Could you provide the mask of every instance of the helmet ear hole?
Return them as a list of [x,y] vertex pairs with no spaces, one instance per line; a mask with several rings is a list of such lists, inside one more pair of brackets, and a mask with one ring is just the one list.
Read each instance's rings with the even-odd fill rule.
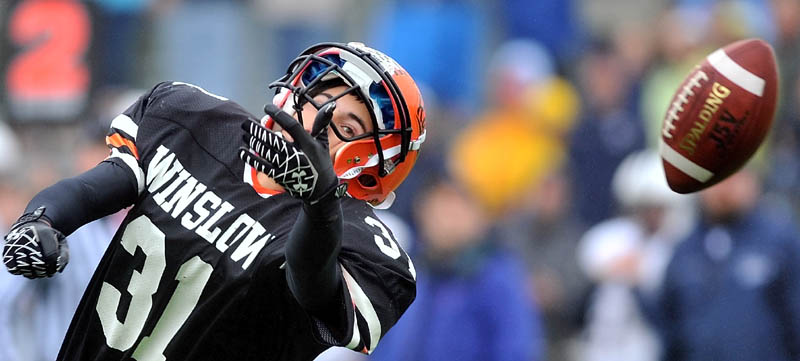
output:
[[365,174],[361,174],[357,179],[360,185],[365,188],[375,188],[377,185],[377,181],[373,175]]

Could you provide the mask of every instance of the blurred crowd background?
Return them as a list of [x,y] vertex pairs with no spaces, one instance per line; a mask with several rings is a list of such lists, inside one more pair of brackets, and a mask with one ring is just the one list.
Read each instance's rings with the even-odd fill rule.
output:
[[[281,75],[289,61],[309,45],[323,41],[362,41],[394,57],[413,75],[422,89],[428,115],[428,137],[415,170],[400,189],[394,208],[380,213],[415,260],[419,279],[417,300],[370,357],[334,350],[320,357],[327,360],[552,360],[556,361],[739,360],[800,360],[800,240],[795,229],[800,197],[800,65],[800,0],[380,0],[3,0],[0,6],[0,226],[3,235],[34,193],[62,178],[91,168],[108,154],[103,138],[112,118],[159,80],[187,81],[234,100],[257,115],[272,96],[266,85]],[[680,196],[667,189],[657,152],[659,128],[672,93],[695,63],[721,45],[756,36],[774,45],[780,69],[780,102],[770,137],[751,163],[729,180],[697,195]],[[89,224],[70,236],[71,266],[53,279],[30,281],[0,271],[0,360],[53,360],[79,297],[123,214]]]

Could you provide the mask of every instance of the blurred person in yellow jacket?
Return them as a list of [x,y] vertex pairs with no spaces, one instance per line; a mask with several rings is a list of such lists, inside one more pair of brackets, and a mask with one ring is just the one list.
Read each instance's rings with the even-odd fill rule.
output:
[[525,261],[528,302],[542,312],[542,319],[547,341],[547,359],[559,359],[565,342],[577,327],[572,324],[574,306],[581,295],[585,284],[573,256],[579,228],[569,216],[569,182],[562,168],[566,155],[566,135],[572,126],[578,110],[578,97],[572,84],[556,75],[549,53],[537,43],[526,40],[515,40],[502,45],[494,55],[489,69],[490,89],[490,106],[454,139],[447,155],[449,170],[498,230],[494,241],[510,246]]
[[448,161],[455,178],[459,179],[486,209],[490,215],[497,217],[518,205],[522,195],[534,190],[547,176],[560,167],[565,155],[565,144],[563,137],[571,127],[577,112],[578,103],[576,91],[570,83],[556,75],[550,53],[537,43],[529,40],[512,40],[502,45],[494,54],[489,67],[490,91],[490,105],[487,111],[480,116],[453,141]]

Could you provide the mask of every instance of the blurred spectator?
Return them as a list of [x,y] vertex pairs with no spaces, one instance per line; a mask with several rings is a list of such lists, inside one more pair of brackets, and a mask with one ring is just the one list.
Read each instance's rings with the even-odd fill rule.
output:
[[702,11],[695,8],[677,8],[673,7],[666,10],[656,18],[651,26],[655,30],[656,56],[651,69],[642,78],[641,112],[648,146],[655,149],[658,145],[660,131],[664,115],[675,91],[694,65],[712,50],[709,45],[705,45],[704,41],[707,37],[709,26],[706,14]]
[[565,173],[561,171],[555,171],[545,177],[537,188],[526,195],[520,195],[524,203],[517,211],[510,214],[498,224],[499,238],[507,243],[524,258],[527,269],[528,288],[531,292],[528,300],[539,308],[542,315],[547,344],[547,359],[552,361],[569,360],[572,346],[580,331],[583,305],[589,290],[587,278],[580,269],[575,256],[577,243],[583,228],[570,214],[570,185]]
[[147,11],[154,0],[93,0],[98,6],[94,17],[95,29],[93,33],[93,67],[96,78],[95,83],[101,89],[108,87],[125,87],[134,85],[137,78],[137,67],[142,58],[144,42],[145,28]]
[[480,97],[484,89],[480,87],[489,37],[489,19],[484,1],[468,0],[434,1],[423,0],[385,0],[377,3],[367,17],[372,21],[365,33],[369,34],[368,42],[381,49],[401,63],[417,81],[430,87],[439,99],[442,107],[451,110],[462,123],[483,105]]
[[[776,39],[773,44],[775,49],[781,77],[781,87],[779,109],[776,119],[776,127],[782,125],[781,129],[787,129],[793,126],[797,128],[797,116],[800,110],[792,104],[796,104],[795,98],[797,94],[797,81],[800,77],[800,69],[796,62],[800,55],[800,2],[793,0],[771,0],[771,7],[776,26]],[[797,133],[797,129],[789,133]],[[783,133],[777,132],[776,136]]]
[[[673,0],[653,0],[641,1],[619,0],[605,0],[601,1],[587,0],[575,0],[579,8],[580,18],[585,28],[586,36],[591,37],[603,37],[611,34],[622,24],[638,21],[646,23],[651,23],[666,6],[673,2]],[[646,31],[652,31],[651,28]]]
[[572,126],[579,108],[577,92],[569,82],[557,76],[553,58],[547,49],[537,42],[523,38],[504,42],[492,56],[488,73],[489,105],[484,113],[454,138],[447,162],[455,177],[477,201],[492,222],[499,222],[496,239],[517,250],[527,266],[528,302],[543,311],[551,355],[562,353],[562,343],[576,327],[573,306],[580,302],[584,284],[574,259],[574,247],[581,228],[570,217],[570,182],[561,171],[566,157],[566,135]]
[[800,56],[800,2],[793,0],[771,0],[772,9],[777,29],[777,38],[773,44],[775,49],[780,76],[779,81],[779,102],[770,137],[770,160],[772,172],[767,177],[765,186],[768,190],[777,192],[792,202],[796,208],[800,202],[800,156],[800,101],[800,92],[798,86],[800,82],[800,69],[797,65],[797,60]]
[[[272,64],[289,64],[293,59],[310,45],[331,39],[340,39],[343,26],[343,12],[353,8],[352,0],[307,0],[303,2],[303,6],[298,6],[297,2],[292,0],[253,0],[258,16],[263,17],[264,25],[268,27],[274,45],[266,48],[272,55]],[[285,70],[280,69],[277,74]]]
[[800,237],[791,212],[760,201],[759,178],[749,167],[737,173],[721,183],[700,193],[702,216],[686,240],[677,247],[667,269],[662,291],[655,304],[665,348],[665,360],[673,361],[712,360],[741,361],[779,361],[800,359]]
[[[76,308],[93,273],[121,220],[122,212],[87,224],[66,237],[69,243],[70,267],[52,278],[31,280],[12,275],[6,271],[0,271],[0,327],[0,361],[38,361],[55,360]],[[84,123],[85,136],[77,144],[73,144],[69,173],[77,174],[93,168],[109,154],[104,138],[112,117],[122,111],[130,102],[131,93],[104,92],[102,99],[95,99],[94,115],[103,121],[93,119]],[[35,161],[36,166],[17,167],[14,172],[0,178],[0,198],[2,202],[0,217],[0,232],[5,234],[10,226],[23,211],[29,199],[40,189],[55,182],[61,175],[56,170],[56,164],[51,158],[48,163]]]
[[453,174],[495,219],[521,206],[522,195],[538,187],[549,174],[562,165],[566,152],[565,135],[571,127],[577,111],[578,103],[576,92],[570,84],[554,74],[554,66],[551,55],[538,43],[528,40],[513,40],[503,44],[493,55],[488,72],[490,104],[485,112],[453,139],[448,161]]
[[[30,280],[11,275],[6,271],[0,272],[0,292],[3,296],[0,300],[0,346],[0,361],[38,361],[55,360],[73,314],[97,265],[113,235],[115,225],[111,216],[85,225],[67,237],[70,247],[70,269],[51,278],[34,280]],[[81,172],[98,163],[108,154],[108,149],[102,144],[89,143],[75,155],[76,169]],[[26,203],[23,198],[28,198],[41,186],[31,182],[23,188],[15,187],[11,191],[23,194],[20,199],[14,199],[15,205],[5,203],[11,199],[3,197],[3,208],[8,207],[17,208],[16,212],[20,214]],[[10,223],[0,225],[0,231],[5,232]],[[24,172],[18,172],[14,178],[25,178]],[[51,184],[56,175],[51,173],[50,181],[40,180]]]
[[275,79],[266,78],[270,74],[281,74],[286,71],[286,67],[297,55],[310,46],[322,42],[337,41],[341,42],[358,41],[366,41],[362,36],[352,37],[346,35],[348,28],[352,26],[361,29],[364,25],[362,20],[357,20],[372,7],[367,4],[356,4],[356,0],[304,0],[300,6],[296,0],[249,0],[251,9],[248,16],[255,20],[256,27],[252,30],[252,34],[258,34],[245,41],[253,43],[245,46],[255,47],[255,51],[251,53],[253,59],[248,65],[253,73],[252,77],[260,82],[259,87],[249,94],[242,94],[245,98],[235,98],[246,105],[252,103],[255,110],[259,111],[267,99],[273,95],[275,91],[267,91],[267,84]]
[[[626,102],[626,107],[631,113],[642,118],[642,101],[644,81],[647,74],[652,70],[656,47],[654,33],[651,29],[650,19],[637,19],[619,24],[612,29],[610,41],[615,53],[618,54],[618,60],[621,64],[626,77],[630,82],[630,90]],[[642,127],[647,133],[649,129],[646,124]],[[646,134],[645,139],[649,138],[651,134]]]
[[576,0],[541,0],[537,1],[517,0],[505,0],[500,2],[500,16],[496,21],[506,27],[504,37],[508,39],[522,38],[533,39],[542,43],[555,58],[557,65],[562,66],[572,63],[572,59],[579,54],[582,33],[581,22],[577,15]]
[[573,183],[575,211],[581,222],[588,225],[594,224],[615,215],[617,205],[611,193],[611,183],[614,170],[627,155],[645,147],[645,138],[642,120],[629,108],[627,100],[631,93],[631,81],[620,60],[619,55],[609,46],[602,42],[597,44],[584,56],[580,71],[580,83],[584,99],[584,107],[581,118],[571,135],[569,150],[570,154],[570,169]]
[[[667,251],[678,241],[685,237],[692,226],[695,218],[693,195],[683,195],[673,192],[667,184],[661,157],[655,150],[648,149],[633,153],[624,159],[615,172],[612,181],[612,188],[615,199],[621,205],[620,216],[632,218],[640,224],[644,232],[652,240],[659,240],[664,242],[651,242],[655,249],[665,245]],[[654,264],[655,259],[650,258],[646,270],[656,272],[644,274],[640,287],[645,284],[648,291],[653,291],[659,287],[661,280],[661,274],[671,255],[671,251],[662,254],[663,259],[658,261],[658,265]]]
[[427,186],[416,198],[416,214],[420,232],[418,255],[414,258],[417,272],[417,297],[404,316],[384,338],[371,359],[380,361],[435,360],[485,361],[500,360],[540,360],[543,355],[542,340],[538,315],[526,298],[524,270],[520,259],[496,241],[491,232],[489,222],[477,204],[449,180],[437,180]]
[[710,37],[708,41],[712,46],[720,47],[736,41],[751,37],[758,37],[768,42],[774,42],[775,36],[775,20],[772,15],[770,0],[729,0],[723,1],[715,0],[707,13],[711,20]]
[[254,84],[247,77],[267,75],[250,62],[253,52],[244,52],[257,43],[248,36],[255,21],[244,0],[170,0],[156,2],[153,35],[153,55],[154,67],[151,74],[144,74],[149,79],[168,79],[197,84],[211,92],[232,99],[243,100],[252,95],[258,95],[262,104],[267,99],[264,94],[266,79],[255,88],[251,88]]
[[600,223],[590,229],[581,240],[581,248],[580,256],[584,267],[596,283],[586,309],[586,323],[582,341],[574,359],[585,361],[654,361],[658,359],[659,346],[657,336],[647,323],[637,303],[634,291],[638,275],[638,268],[642,262],[643,250],[647,241],[640,224],[634,220],[626,217],[609,219]]
[[678,0],[673,3],[680,8],[693,8],[704,15],[704,21],[710,25],[711,32],[709,42],[716,47],[751,36],[757,36],[769,42],[773,41],[775,32],[774,21],[770,9],[770,0]]
[[581,265],[587,274],[596,284],[588,306],[583,344],[576,358],[587,361],[654,361],[658,359],[660,349],[656,332],[649,324],[636,296],[637,289],[650,294],[660,286],[664,270],[676,243],[689,230],[691,216],[689,198],[672,192],[667,185],[659,155],[651,150],[630,154],[616,169],[612,183],[616,199],[622,207],[620,215],[592,227],[580,240],[578,256]]

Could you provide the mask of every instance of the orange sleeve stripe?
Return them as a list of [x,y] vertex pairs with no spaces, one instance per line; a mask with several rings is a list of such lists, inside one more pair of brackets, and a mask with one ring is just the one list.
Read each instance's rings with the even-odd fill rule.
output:
[[133,154],[136,159],[139,159],[138,151],[135,145],[130,139],[123,138],[120,134],[116,133],[106,137],[106,143],[113,146],[118,148],[123,146],[127,146]]

